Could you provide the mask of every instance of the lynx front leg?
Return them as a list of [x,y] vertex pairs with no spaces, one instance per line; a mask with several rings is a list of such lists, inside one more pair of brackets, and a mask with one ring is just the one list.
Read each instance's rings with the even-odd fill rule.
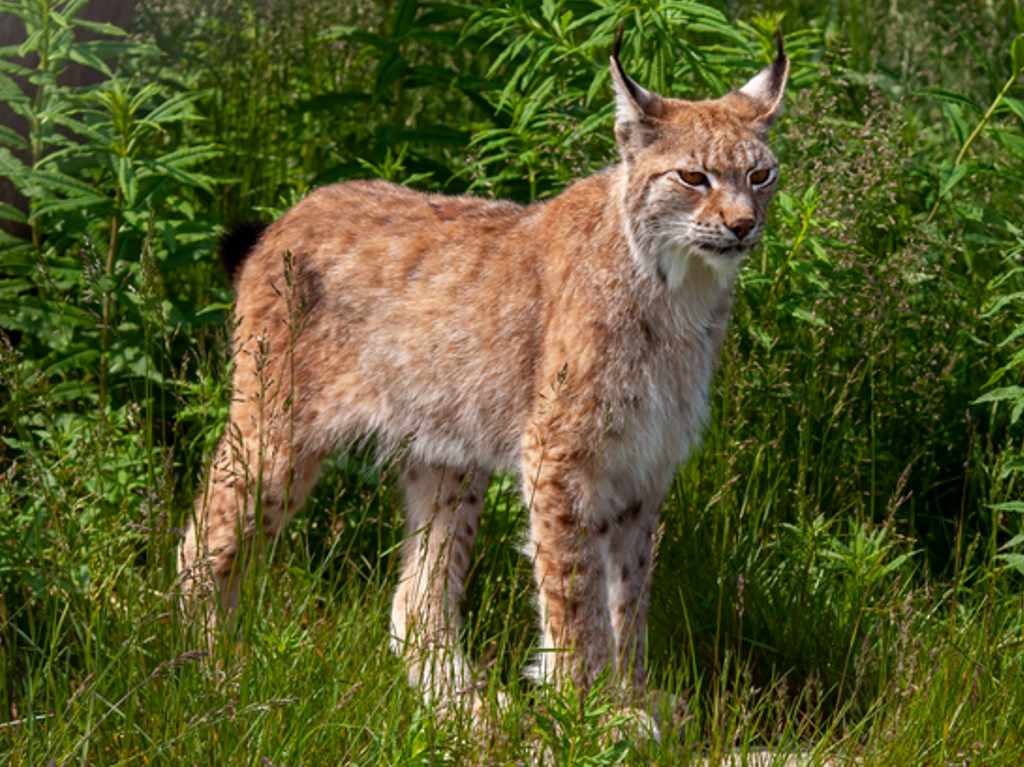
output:
[[599,521],[588,504],[586,482],[570,461],[563,460],[559,451],[550,448],[526,452],[522,467],[526,503],[530,512],[530,548],[534,563],[543,636],[539,655],[529,674],[537,678],[557,682],[570,679],[583,688],[588,686],[611,658],[612,642]]
[[646,622],[650,599],[650,581],[657,510],[656,504],[637,502],[624,506],[616,512],[607,528],[608,541],[607,558],[607,591],[616,651],[616,667],[620,678],[632,687],[634,692],[642,693],[645,685],[645,672],[644,663]]
[[458,648],[458,636],[461,625],[460,605],[489,476],[483,470],[468,471],[411,464],[404,469],[401,480],[405,492],[408,536],[402,547],[402,565],[399,584],[393,603],[391,618],[392,647],[396,653],[405,657],[409,667],[410,683],[422,689],[429,700],[441,702],[457,701],[463,694],[468,696],[473,684],[471,669]]

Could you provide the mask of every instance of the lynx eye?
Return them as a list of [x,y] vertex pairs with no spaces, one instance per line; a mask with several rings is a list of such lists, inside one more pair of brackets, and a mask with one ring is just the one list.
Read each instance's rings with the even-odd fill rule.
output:
[[694,171],[681,170],[677,172],[682,182],[688,186],[695,187],[709,186],[709,181],[707,176],[703,173]]
[[768,182],[772,175],[770,169],[759,169],[750,173],[749,178],[751,183],[756,186],[762,185]]

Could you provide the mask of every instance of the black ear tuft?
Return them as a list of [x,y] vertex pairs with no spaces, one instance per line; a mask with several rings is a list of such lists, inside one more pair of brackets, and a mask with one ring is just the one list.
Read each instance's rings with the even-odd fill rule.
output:
[[235,225],[220,238],[219,253],[223,268],[230,281],[234,283],[239,269],[250,253],[255,247],[268,226],[258,222],[248,222]]
[[781,31],[777,28],[775,32],[776,55],[773,61],[744,85],[738,92],[752,101],[756,112],[754,122],[762,131],[767,129],[781,113],[785,87],[791,65],[785,53]]
[[[616,106],[616,138],[621,146],[636,142],[632,139],[642,137],[641,144],[649,143],[648,138],[655,134],[649,129],[652,125],[651,118],[657,119],[662,115],[664,108],[663,99],[655,93],[648,91],[630,78],[625,72],[619,58],[624,32],[624,25],[620,24],[616,30],[609,62]],[[644,129],[639,132],[634,129],[638,124]]]

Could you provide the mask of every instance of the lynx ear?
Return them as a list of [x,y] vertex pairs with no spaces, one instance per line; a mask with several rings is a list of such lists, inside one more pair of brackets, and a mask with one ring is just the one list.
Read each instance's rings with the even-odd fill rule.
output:
[[775,35],[777,47],[777,55],[773,62],[747,82],[738,92],[752,101],[756,112],[754,121],[766,128],[781,114],[783,97],[789,70],[789,60],[785,54],[781,31],[777,29]]
[[625,74],[619,59],[619,55],[623,33],[623,25],[617,29],[610,61],[610,68],[616,100],[615,132],[618,142],[625,152],[629,147],[636,148],[650,143],[655,133],[651,120],[660,117],[663,112],[664,106],[662,98],[656,94],[645,89]]

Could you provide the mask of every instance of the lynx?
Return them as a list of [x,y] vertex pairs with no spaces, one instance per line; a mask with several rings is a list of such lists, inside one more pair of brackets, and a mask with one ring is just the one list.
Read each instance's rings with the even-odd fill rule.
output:
[[410,682],[439,705],[476,699],[474,673],[458,646],[461,598],[491,472],[516,472],[529,515],[527,550],[535,572],[541,627],[540,649],[530,672],[536,679],[588,685],[605,668],[633,693],[643,693],[645,625],[658,512],[674,473],[697,442],[708,412],[709,388],[733,304],[735,276],[745,253],[759,241],[778,178],[777,162],[765,142],[768,129],[780,112],[789,65],[779,36],[777,58],[741,88],[715,100],[687,101],[661,97],[628,78],[619,61],[619,37],[610,58],[619,164],[573,184],[556,198],[531,205],[421,193],[380,181],[342,183],[318,189],[261,233],[238,270],[232,406],[227,427],[180,550],[179,565],[187,604],[205,592],[207,621],[237,605],[240,548],[247,537],[278,534],[312,489],[325,454],[371,437],[380,454],[394,459],[406,504],[407,530],[390,621],[392,646],[408,663]]

